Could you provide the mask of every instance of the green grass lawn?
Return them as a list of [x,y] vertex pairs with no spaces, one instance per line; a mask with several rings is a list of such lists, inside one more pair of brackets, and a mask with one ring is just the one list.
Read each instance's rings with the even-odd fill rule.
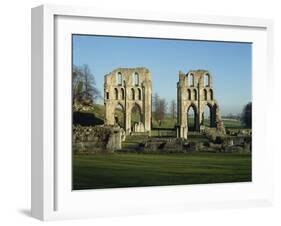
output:
[[151,186],[164,185],[196,184],[211,183],[236,182],[242,182],[251,181],[251,154],[209,153],[168,154],[127,154],[115,153],[113,154],[74,155],[73,162],[73,189],[93,189],[104,188],[127,187]]
[[177,119],[175,118],[173,119],[172,117],[168,116],[167,116],[161,121],[161,125],[159,125],[159,124],[154,118],[153,116],[152,119],[152,128],[158,128],[171,129],[172,127],[172,130],[175,126],[177,122]]
[[240,120],[230,119],[222,119],[222,120],[224,124],[225,128],[231,128],[229,129],[234,128],[235,130],[235,128],[239,129],[243,128],[242,129],[245,127]]

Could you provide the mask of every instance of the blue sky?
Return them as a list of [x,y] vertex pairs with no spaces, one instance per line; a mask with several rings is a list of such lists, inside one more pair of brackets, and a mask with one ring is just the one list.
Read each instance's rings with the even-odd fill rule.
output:
[[252,93],[252,45],[248,43],[220,42],[185,40],[153,39],[145,38],[134,38],[85,35],[73,35],[73,63],[77,66],[87,64],[90,68],[95,77],[98,89],[99,88],[103,94],[103,83],[104,75],[119,67],[146,67],[152,72],[153,86],[153,93],[157,92],[162,97],[167,99],[167,101],[176,100],[176,84],[178,80],[178,73],[180,70],[186,73],[190,70],[203,69],[209,70],[213,76],[214,94],[221,108],[222,114],[235,113],[241,113],[243,106],[251,101]]

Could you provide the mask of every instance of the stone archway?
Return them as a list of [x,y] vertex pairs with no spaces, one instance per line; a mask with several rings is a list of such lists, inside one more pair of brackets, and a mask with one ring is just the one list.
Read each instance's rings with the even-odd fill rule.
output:
[[125,110],[123,106],[121,105],[123,104],[118,103],[115,108],[114,114],[115,124],[116,125],[120,126],[121,128],[125,129]]
[[214,127],[215,125],[215,123],[216,119],[215,121],[214,106],[212,104],[208,103],[203,107],[202,115],[201,124],[202,125],[206,127]]
[[105,74],[104,87],[105,118],[105,125],[115,125],[115,115],[114,117],[115,106],[120,103],[123,107],[125,115],[125,128],[126,134],[130,134],[132,131],[131,118],[131,110],[136,104],[139,108],[141,113],[141,118],[140,122],[144,125],[142,131],[150,133],[151,129],[151,125],[152,87],[151,74],[149,70],[143,67],[138,68],[119,68],[106,75]]
[[186,110],[187,108],[189,112],[189,107],[192,106],[196,110],[194,118],[195,125],[194,130],[199,132],[205,129],[206,122],[204,126],[204,124],[206,117],[206,114],[204,118],[204,111],[206,107],[209,108],[209,120],[207,124],[210,127],[215,127],[219,131],[225,133],[224,127],[221,118],[219,108],[217,102],[214,97],[214,93],[212,77],[210,73],[206,70],[193,70],[185,74],[181,72],[179,74],[179,81],[177,84],[177,92],[178,114],[177,120],[178,120],[177,132],[177,136],[183,138],[187,138],[188,131],[192,130],[188,125],[188,119]]
[[131,118],[130,122],[131,132],[144,132],[143,113],[142,115],[142,112],[141,107],[136,103],[132,106],[131,111]]
[[187,131],[196,131],[197,127],[198,129],[197,123],[198,119],[196,118],[198,118],[197,111],[195,105],[191,104],[193,105],[190,105],[187,109]]

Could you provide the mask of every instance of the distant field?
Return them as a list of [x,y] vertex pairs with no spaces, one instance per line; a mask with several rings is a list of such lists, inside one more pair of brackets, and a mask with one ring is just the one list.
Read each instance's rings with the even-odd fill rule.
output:
[[228,128],[244,128],[244,126],[240,120],[232,119],[222,119],[225,127]]
[[174,128],[177,122],[177,120],[175,117],[174,119],[171,117],[167,116],[164,120],[161,121],[161,125],[159,125],[159,124],[156,120],[155,121],[153,117],[152,121],[152,128],[163,128],[165,129]]
[[152,186],[163,185],[198,184],[211,183],[244,182],[251,181],[251,154],[201,153],[175,154],[127,154],[116,153],[114,154],[78,155],[74,155],[73,162],[73,189],[84,189],[126,187]]
[[[161,129],[173,129],[177,123],[177,119],[167,115],[165,119],[161,121],[161,126],[153,117],[152,120],[152,128],[156,129],[160,128]],[[94,109],[95,110],[86,112],[94,115],[94,120],[97,123],[93,123],[98,125],[103,123],[104,119],[105,110],[103,105],[97,104],[94,105]],[[234,128],[232,129],[244,128],[243,124],[239,120],[223,118],[223,121],[226,128]],[[120,110],[117,110],[116,112],[120,122],[123,120],[123,115]],[[208,118],[204,120],[204,125],[209,126],[210,122]],[[137,121],[137,119],[136,115],[132,115],[132,121]],[[193,118],[189,118],[189,123],[193,125],[194,120]]]

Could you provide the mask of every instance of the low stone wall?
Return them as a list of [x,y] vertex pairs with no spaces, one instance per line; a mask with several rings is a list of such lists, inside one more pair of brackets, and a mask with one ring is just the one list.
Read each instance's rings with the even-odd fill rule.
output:
[[251,136],[252,134],[252,130],[250,129],[227,129],[226,132],[227,135],[236,136]]
[[122,145],[122,141],[125,140],[125,132],[122,128],[114,126],[103,125],[99,126],[90,126],[86,127],[82,126],[73,126],[73,140],[72,145],[74,153],[84,153],[113,152],[116,150],[121,149]]
[[141,149],[143,149],[140,151],[150,153],[148,152],[157,153],[170,153],[183,152],[184,150],[183,140],[182,139],[174,138],[154,138],[146,141],[143,145]]

